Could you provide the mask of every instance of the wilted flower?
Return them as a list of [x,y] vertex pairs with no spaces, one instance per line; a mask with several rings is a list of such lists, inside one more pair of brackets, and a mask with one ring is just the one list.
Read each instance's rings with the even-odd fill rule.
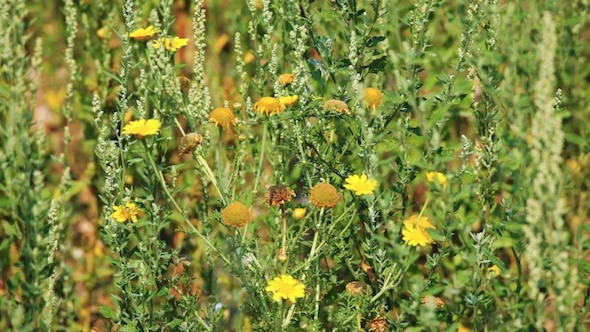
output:
[[365,290],[366,287],[365,284],[359,281],[352,281],[354,282],[349,282],[345,287],[346,291],[352,294],[362,294]]
[[189,133],[184,136],[181,139],[179,144],[178,149],[179,154],[183,154],[191,152],[198,144],[202,143],[203,139],[203,136],[197,133]]
[[181,91],[185,94],[188,94],[189,91],[191,86],[191,82],[190,79],[185,76],[179,76],[178,79],[180,86]]
[[271,187],[266,192],[264,200],[265,200],[266,204],[273,206],[277,206],[282,205],[290,201],[295,196],[295,192],[286,186],[278,184]]
[[350,111],[347,104],[343,101],[335,99],[330,99],[325,101],[323,105],[323,109],[326,111],[335,111],[346,115],[350,114]]
[[295,303],[297,298],[303,298],[305,295],[305,286],[301,282],[289,275],[281,275],[269,281],[265,289],[268,292],[273,292],[273,297],[272,295],[273,300],[278,302],[282,299],[288,299],[290,302]]
[[366,327],[368,331],[373,332],[387,332],[388,330],[387,331],[388,326],[386,318],[382,317],[376,317],[367,323]]
[[437,308],[440,308],[444,306],[444,303],[441,298],[430,295],[421,299],[421,301],[422,305],[427,306],[433,306]]

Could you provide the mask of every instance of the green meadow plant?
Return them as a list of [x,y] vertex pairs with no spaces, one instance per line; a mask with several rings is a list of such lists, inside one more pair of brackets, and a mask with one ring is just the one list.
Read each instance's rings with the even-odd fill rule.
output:
[[[587,61],[589,54],[587,4],[583,1],[514,2],[493,0],[448,1],[260,0],[236,1],[69,1],[43,9],[37,5],[14,0],[0,4],[3,46],[1,50],[0,117],[0,254],[0,327],[6,330],[183,331],[425,331],[584,330],[588,323],[589,300],[588,155]],[[44,102],[60,106],[49,114],[60,126],[43,126]],[[48,82],[64,84],[61,100],[55,89]],[[64,53],[63,62],[51,57]]]

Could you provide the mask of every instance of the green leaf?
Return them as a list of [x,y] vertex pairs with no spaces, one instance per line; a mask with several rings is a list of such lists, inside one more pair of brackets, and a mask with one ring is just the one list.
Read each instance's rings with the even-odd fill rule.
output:
[[368,39],[366,46],[370,48],[374,47],[380,42],[385,40],[387,38],[384,36],[376,36]]
[[370,73],[379,73],[383,71],[385,67],[388,63],[388,58],[384,56],[377,59],[372,62],[367,66],[364,68],[367,68]]
[[98,311],[107,319],[115,319],[117,316],[113,309],[109,307],[105,306],[99,306]]
[[498,238],[493,242],[492,247],[492,248],[496,249],[501,248],[509,248],[513,246],[514,246],[515,242],[513,238],[511,237],[504,236],[499,238]]

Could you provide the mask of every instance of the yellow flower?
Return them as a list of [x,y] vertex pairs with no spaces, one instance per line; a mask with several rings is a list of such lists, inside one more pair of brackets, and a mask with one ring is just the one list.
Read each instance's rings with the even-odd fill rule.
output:
[[415,246],[423,246],[434,243],[433,238],[427,233],[426,229],[434,229],[435,227],[425,216],[419,217],[415,213],[403,222],[404,226],[402,230],[402,238],[408,245]]
[[130,33],[129,37],[135,39],[136,41],[143,42],[149,40],[155,35],[157,31],[153,25],[151,25],[146,28],[141,28],[137,29]]
[[331,184],[325,183],[320,182],[311,188],[309,196],[309,202],[314,205],[321,208],[332,208],[338,204],[342,199],[341,195],[338,192]]
[[244,62],[247,64],[249,64],[255,61],[256,58],[254,54],[250,51],[246,51],[244,55]]
[[289,275],[281,275],[268,282],[265,291],[273,293],[272,299],[275,301],[280,302],[281,299],[288,299],[290,302],[295,303],[297,298],[303,298],[305,295],[305,286],[301,282]]
[[494,265],[488,268],[488,272],[491,277],[497,277],[501,275],[501,269],[496,265]]
[[367,107],[373,109],[374,111],[376,107],[380,106],[383,102],[383,95],[381,91],[377,89],[369,87],[364,90],[364,100]]
[[294,79],[294,75],[290,73],[285,73],[280,75],[279,75],[278,79],[279,83],[283,86],[289,85],[289,84],[293,83]]
[[430,235],[423,229],[418,227],[409,226],[405,226],[402,230],[402,238],[408,245],[415,246],[423,246],[434,243],[434,241]]
[[131,202],[127,202],[125,205],[113,206],[114,212],[109,216],[114,219],[118,222],[124,222],[130,220],[134,223],[138,221],[138,215],[141,210],[137,208],[135,204]]
[[122,134],[127,134],[134,135],[138,140],[146,136],[153,135],[158,133],[161,127],[161,122],[156,119],[147,119],[149,120],[139,119],[141,120],[132,121],[123,128]]
[[335,99],[330,99],[325,101],[323,105],[323,109],[326,111],[334,111],[345,114],[350,114],[350,111],[347,104],[343,101]]
[[293,211],[292,215],[293,219],[298,220],[300,220],[304,218],[306,214],[306,208],[295,208]]
[[155,48],[159,48],[161,44],[163,44],[167,50],[172,51],[170,52],[175,52],[182,47],[188,45],[189,38],[181,38],[176,36],[172,39],[167,37],[166,38],[162,38],[159,40],[154,40],[153,43],[153,47]]
[[445,186],[447,183],[447,178],[443,173],[437,172],[429,172],[425,174],[428,181],[429,182],[434,183],[436,177],[436,181],[442,186]]
[[289,96],[279,97],[279,101],[281,104],[282,105],[288,107],[294,106],[297,102],[298,100],[298,96],[296,95],[291,95],[293,96]]
[[253,219],[249,210],[246,206],[239,202],[233,202],[226,207],[222,210],[221,215],[223,223],[229,226],[238,227],[242,227],[248,223]]
[[236,118],[232,111],[229,108],[221,107],[220,108],[216,108],[211,112],[210,116],[210,120],[215,123],[215,125],[223,128],[228,129],[235,124]]
[[96,32],[96,34],[99,38],[104,39],[105,37],[106,28],[104,27],[99,28]]
[[457,332],[470,332],[473,330],[467,326],[466,326],[461,323],[460,323],[458,327]]
[[263,97],[257,101],[254,106],[255,110],[261,115],[267,115],[278,114],[284,110],[284,105],[277,98],[271,97]]
[[354,191],[357,196],[368,194],[373,194],[378,185],[377,181],[373,179],[370,179],[364,174],[360,176],[358,175],[351,175],[344,181],[348,182],[344,185],[344,188],[350,190]]
[[409,226],[416,227],[424,229],[433,229],[436,227],[428,220],[429,219],[425,216],[418,217],[416,213],[408,218],[403,222],[404,226]]

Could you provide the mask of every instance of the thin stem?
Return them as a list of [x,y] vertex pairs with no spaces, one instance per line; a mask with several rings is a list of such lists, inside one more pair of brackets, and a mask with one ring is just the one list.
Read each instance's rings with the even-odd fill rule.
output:
[[150,166],[151,166],[153,171],[157,174],[157,178],[161,185],[165,195],[172,204],[177,210],[191,230],[214,252],[223,260],[226,264],[231,265],[230,261],[224,254],[220,253],[216,247],[210,242],[208,238],[203,235],[189,220],[184,214],[183,210],[180,207],[170,192],[167,186],[166,182],[162,173],[158,168],[155,163],[154,159],[151,153],[146,141],[142,140]]
[[266,138],[268,129],[267,128],[268,122],[264,122],[263,130],[262,143],[259,161],[258,165],[257,174],[255,180],[253,191],[254,194],[256,194],[261,173],[262,169],[263,159],[264,161],[264,155],[266,144]]

